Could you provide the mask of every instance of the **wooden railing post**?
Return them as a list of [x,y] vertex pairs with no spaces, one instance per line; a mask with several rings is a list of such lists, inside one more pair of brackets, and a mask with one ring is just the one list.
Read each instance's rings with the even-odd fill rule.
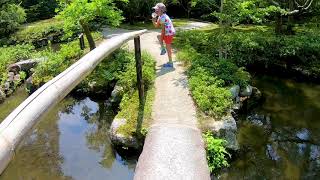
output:
[[134,38],[135,54],[136,65],[137,79],[137,85],[139,93],[139,100],[140,104],[144,102],[144,87],[142,75],[142,67],[141,54],[140,37],[141,36],[138,36]]
[[82,32],[79,36],[79,41],[81,50],[84,50],[85,49],[85,45],[83,33]]

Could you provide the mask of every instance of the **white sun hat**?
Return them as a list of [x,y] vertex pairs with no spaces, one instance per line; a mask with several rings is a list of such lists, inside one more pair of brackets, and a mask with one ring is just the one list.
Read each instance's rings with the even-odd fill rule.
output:
[[158,3],[152,8],[156,10],[161,10],[162,12],[166,12],[166,6],[162,3]]

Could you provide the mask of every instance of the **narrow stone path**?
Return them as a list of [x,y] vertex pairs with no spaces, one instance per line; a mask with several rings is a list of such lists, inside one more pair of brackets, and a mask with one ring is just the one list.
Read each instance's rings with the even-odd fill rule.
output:
[[[205,180],[210,179],[210,174],[208,168],[204,146],[200,131],[197,126],[196,109],[188,88],[187,78],[185,74],[185,70],[181,63],[174,61],[174,68],[164,68],[161,66],[168,61],[168,55],[160,56],[160,46],[157,39],[158,31],[151,31],[141,36],[141,45],[142,49],[147,51],[156,59],[157,77],[155,83],[156,94],[152,113],[153,121],[146,138],[142,154],[141,154],[135,171],[135,175],[134,179],[139,180],[164,180],[168,179],[177,180]],[[205,26],[209,24],[190,23],[185,29],[191,29]],[[112,35],[112,30],[105,29],[105,34]],[[116,30],[117,33],[126,32],[125,30]],[[130,41],[129,46],[134,45]]]

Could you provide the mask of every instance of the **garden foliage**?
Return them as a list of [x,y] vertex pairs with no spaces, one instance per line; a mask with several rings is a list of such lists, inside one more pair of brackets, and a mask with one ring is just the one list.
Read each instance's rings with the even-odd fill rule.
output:
[[229,162],[228,164],[227,158],[230,158],[231,156],[226,150],[225,146],[226,142],[225,140],[219,139],[214,138],[212,134],[209,132],[206,133],[202,135],[206,143],[207,160],[210,171],[210,172],[214,173],[217,170],[225,167],[229,167]]
[[7,79],[8,74],[7,69],[9,65],[14,63],[20,60],[25,60],[31,58],[34,51],[34,47],[31,45],[19,45],[15,46],[11,46],[5,47],[0,48],[0,81],[2,85]]

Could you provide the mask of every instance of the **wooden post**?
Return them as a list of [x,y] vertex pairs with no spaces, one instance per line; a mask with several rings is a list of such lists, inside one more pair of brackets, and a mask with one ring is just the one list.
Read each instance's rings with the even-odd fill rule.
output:
[[135,54],[136,65],[137,79],[137,85],[139,93],[139,101],[141,105],[144,101],[144,86],[142,76],[142,69],[141,54],[140,37],[140,36],[134,38]]
[[85,46],[83,33],[82,32],[79,36],[79,41],[81,50],[84,50]]

